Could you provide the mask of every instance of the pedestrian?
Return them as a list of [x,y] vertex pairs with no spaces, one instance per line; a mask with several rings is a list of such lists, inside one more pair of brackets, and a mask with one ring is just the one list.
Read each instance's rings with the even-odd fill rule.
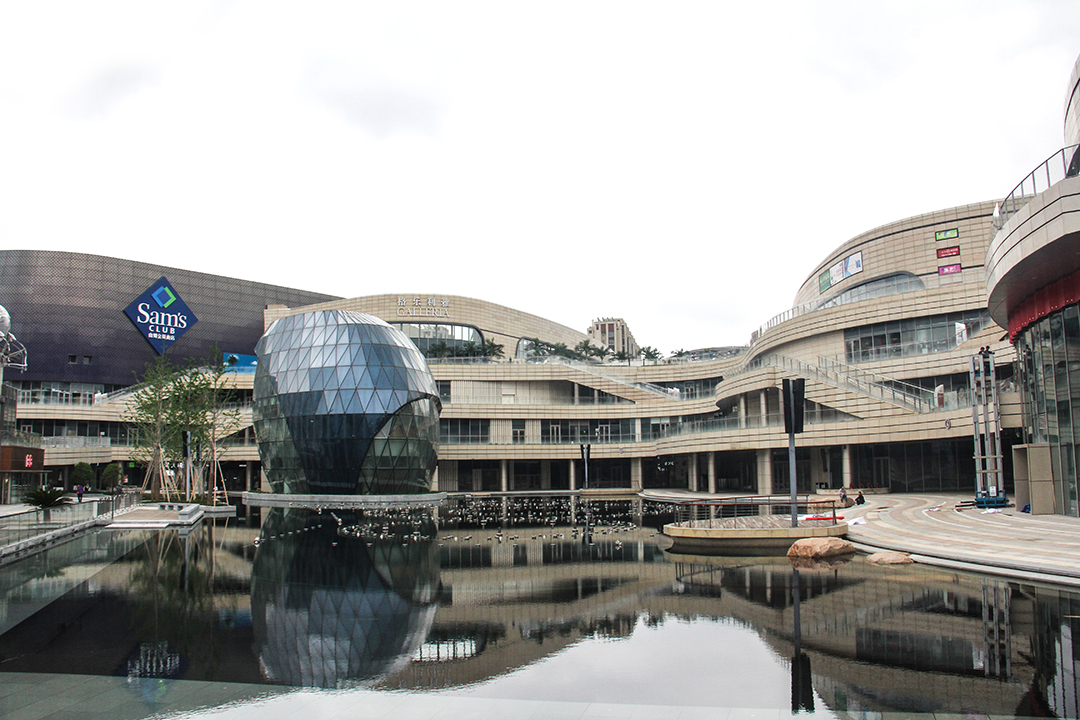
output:
[[841,488],[839,494],[839,499],[843,507],[847,507],[847,497],[846,488]]
[[861,490],[860,490],[857,495],[854,501],[856,505],[861,505],[865,503],[865,499]]
[[78,502],[81,503],[83,499],[83,495],[85,489],[83,485],[80,484],[76,486],[76,493],[78,498]]

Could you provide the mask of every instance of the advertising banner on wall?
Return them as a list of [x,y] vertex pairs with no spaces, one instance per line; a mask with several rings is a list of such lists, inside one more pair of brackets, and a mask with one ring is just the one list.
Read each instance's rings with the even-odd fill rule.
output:
[[849,256],[831,266],[828,270],[819,275],[819,294],[825,292],[846,278],[858,273],[862,272],[863,268],[861,251]]
[[188,307],[166,278],[162,277],[148,288],[125,309],[125,313],[144,337],[158,353],[162,354],[189,329],[197,322],[197,318]]

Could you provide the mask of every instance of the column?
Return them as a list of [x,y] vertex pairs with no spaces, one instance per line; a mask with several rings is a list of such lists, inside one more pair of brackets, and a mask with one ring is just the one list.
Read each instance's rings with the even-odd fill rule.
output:
[[642,458],[638,457],[631,458],[631,489],[635,491],[640,491],[643,487]]
[[843,482],[843,487],[847,488],[851,488],[853,479],[852,474],[852,469],[851,446],[848,445],[843,446],[842,460]]
[[573,459],[568,460],[569,466],[569,489],[573,491],[577,490],[577,486],[575,470],[575,463]]
[[550,461],[546,460],[541,460],[541,489],[546,490],[551,490],[551,484]]
[[635,426],[635,442],[641,442],[642,438],[642,423],[641,418],[637,418],[634,420]]
[[440,492],[439,483],[439,470],[437,465],[432,474],[431,487],[431,492]]
[[508,491],[508,462],[505,458],[500,461],[500,489],[504,492]]
[[762,495],[773,495],[772,478],[772,454],[770,448],[757,449],[757,494]]
[[716,452],[707,452],[708,493],[716,493],[715,453]]
[[698,491],[698,466],[697,461],[698,457],[697,453],[692,452],[688,454],[688,489],[692,491]]
[[744,430],[747,426],[747,409],[746,394],[740,394],[739,399],[739,428]]
[[767,414],[768,407],[766,390],[762,389],[759,394],[760,422],[760,427],[766,427],[768,423]]
[[[244,487],[245,491],[250,492],[256,488],[252,488],[252,470],[251,472],[252,461],[245,462],[245,474]],[[245,503],[245,522],[247,527],[252,527],[252,505]]]

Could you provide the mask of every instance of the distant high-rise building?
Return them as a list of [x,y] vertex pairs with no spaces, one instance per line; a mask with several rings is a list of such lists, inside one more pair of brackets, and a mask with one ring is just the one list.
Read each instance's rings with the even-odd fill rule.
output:
[[631,356],[638,356],[640,348],[633,336],[626,322],[621,318],[602,318],[593,321],[592,325],[587,331],[589,338],[595,342],[604,346],[614,353],[622,351]]

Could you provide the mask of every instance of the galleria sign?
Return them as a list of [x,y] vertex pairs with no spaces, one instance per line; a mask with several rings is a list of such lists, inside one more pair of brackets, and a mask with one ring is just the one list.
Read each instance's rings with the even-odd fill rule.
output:
[[416,297],[410,298],[399,296],[397,303],[397,317],[429,317],[450,319],[449,309],[450,303],[449,298],[436,298],[432,297],[426,298]]
[[152,346],[159,354],[163,353],[192,326],[198,321],[196,317],[176,292],[166,278],[162,277],[139,296],[125,309],[125,313]]

